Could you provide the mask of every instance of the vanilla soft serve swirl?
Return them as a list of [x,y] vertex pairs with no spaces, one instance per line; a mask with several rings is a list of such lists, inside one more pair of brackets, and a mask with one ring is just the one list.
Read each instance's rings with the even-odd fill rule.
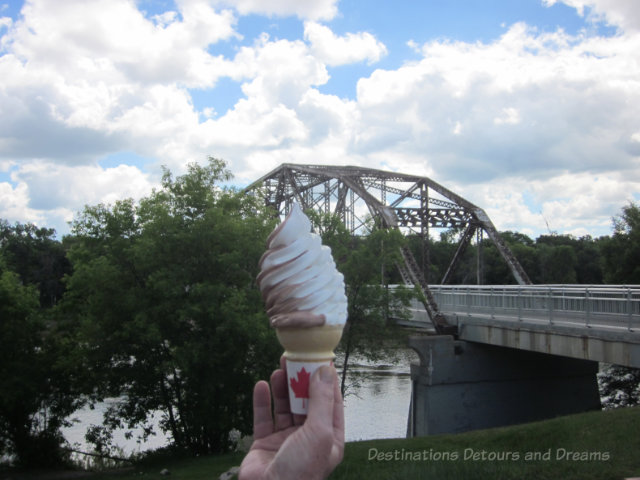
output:
[[347,305],[343,276],[338,272],[329,247],[322,245],[319,236],[311,232],[311,224],[297,204],[293,204],[291,211],[285,220],[272,232],[267,241],[267,250],[260,260],[261,271],[257,278],[272,326],[280,328],[291,327],[308,327],[324,325],[341,325],[345,323],[347,314]]

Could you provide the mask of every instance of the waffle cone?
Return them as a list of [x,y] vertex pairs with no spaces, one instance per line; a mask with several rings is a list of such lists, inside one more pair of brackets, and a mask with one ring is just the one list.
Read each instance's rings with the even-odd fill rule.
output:
[[284,355],[287,360],[302,362],[318,362],[331,361],[335,358],[334,350],[337,346],[341,338],[344,325],[321,325],[323,326],[278,328],[276,332],[279,341],[285,350]]

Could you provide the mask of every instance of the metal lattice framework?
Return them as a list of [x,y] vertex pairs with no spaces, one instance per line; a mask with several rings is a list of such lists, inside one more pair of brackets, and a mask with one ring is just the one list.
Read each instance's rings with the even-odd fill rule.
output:
[[420,235],[424,244],[423,268],[419,267],[409,248],[402,248],[404,265],[397,265],[405,283],[415,285],[423,292],[425,308],[437,332],[442,333],[451,331],[433,298],[424,274],[429,254],[427,241],[430,229],[457,229],[462,232],[457,249],[440,283],[448,283],[455,269],[474,236],[481,240],[484,233],[490,238],[509,267],[518,284],[531,284],[528,276],[501,237],[484,210],[427,177],[352,166],[334,166],[283,164],[249,186],[245,190],[259,192],[263,195],[265,204],[272,207],[281,215],[287,214],[292,203],[297,201],[303,208],[338,215],[353,235],[362,231],[369,216],[380,219],[384,228],[396,228],[408,233]]

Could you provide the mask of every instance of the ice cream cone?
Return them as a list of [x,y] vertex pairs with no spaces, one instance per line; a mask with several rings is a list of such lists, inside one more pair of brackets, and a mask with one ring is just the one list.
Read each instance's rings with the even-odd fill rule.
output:
[[313,327],[287,328],[280,328],[276,329],[277,336],[281,344],[285,349],[284,355],[286,360],[290,405],[292,413],[306,415],[309,395],[308,391],[310,378],[318,368],[324,365],[331,365],[335,357],[334,350],[337,346],[342,335],[343,325],[326,325]]
[[257,278],[271,324],[276,330],[278,339],[285,350],[291,412],[297,414],[306,414],[310,378],[319,367],[333,363],[334,351],[340,340],[347,315],[347,302],[343,275],[339,273],[329,247],[322,245],[320,237],[311,232],[311,224],[298,205],[294,204],[285,220],[268,236],[266,250],[259,262],[260,272]]

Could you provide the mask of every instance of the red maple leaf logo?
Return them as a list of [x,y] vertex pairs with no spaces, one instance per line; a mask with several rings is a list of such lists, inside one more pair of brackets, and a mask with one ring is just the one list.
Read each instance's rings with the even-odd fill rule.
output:
[[296,398],[309,398],[309,383],[310,375],[303,366],[303,368],[300,371],[296,372],[297,379],[293,378],[290,379],[290,384]]

